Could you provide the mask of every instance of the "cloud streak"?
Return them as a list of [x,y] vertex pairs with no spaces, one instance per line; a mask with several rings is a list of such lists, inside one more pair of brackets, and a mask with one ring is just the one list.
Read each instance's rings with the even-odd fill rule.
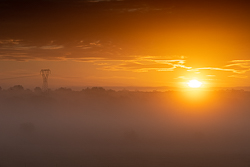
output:
[[142,56],[138,56],[131,60],[120,61],[112,62],[106,62],[105,64],[101,65],[102,67],[100,68],[104,70],[115,71],[127,71],[140,72],[157,71],[173,71],[177,68],[191,69],[190,68],[192,67],[189,67],[185,66],[185,60],[163,60],[156,56],[155,57],[151,56],[145,56],[147,57]]
[[26,61],[31,60],[64,60],[87,61],[92,61],[95,59],[107,59],[112,60],[116,59],[123,60],[127,57],[129,58],[129,56],[122,55],[121,48],[113,44],[110,41],[106,42],[101,42],[100,40],[86,41],[81,40],[79,41],[72,41],[62,44],[54,42],[44,42],[47,44],[36,44],[38,45],[33,44],[31,45],[23,40],[16,40],[1,40],[0,47],[0,59],[3,60]]
[[127,71],[138,72],[161,71],[173,71],[178,68],[181,68],[190,71],[199,72],[205,70],[218,71],[222,71],[232,73],[234,74],[227,77],[245,78],[246,77],[245,73],[250,71],[250,60],[234,60],[230,61],[225,65],[221,67],[205,67],[193,68],[186,65],[186,56],[163,56],[141,55],[133,55],[133,52],[128,52],[119,46],[115,45],[111,41],[91,40],[79,40],[74,42],[64,43],[58,43],[54,41],[49,44],[31,45],[23,40],[17,39],[7,39],[3,40],[0,40],[0,60],[28,61],[29,60],[70,60],[82,62],[87,62],[92,63],[97,66],[97,68],[101,70],[112,71]]
[[243,74],[249,71],[250,71],[250,60],[233,60],[229,62],[230,63],[222,67],[207,67],[197,68],[197,70],[210,70],[223,71],[232,72],[238,74]]
[[65,47],[62,45],[48,45],[40,47],[41,49],[45,49],[50,50],[61,49]]

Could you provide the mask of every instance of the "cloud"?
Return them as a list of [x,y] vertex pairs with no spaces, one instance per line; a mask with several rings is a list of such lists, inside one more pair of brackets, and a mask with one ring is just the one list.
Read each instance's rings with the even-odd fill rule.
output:
[[132,53],[124,51],[120,46],[115,45],[109,41],[104,42],[99,40],[91,40],[93,41],[81,40],[65,44],[57,44],[54,40],[52,43],[38,46],[30,45],[26,41],[20,40],[17,44],[17,40],[11,40],[6,42],[0,51],[0,59],[3,60],[28,61],[29,60],[70,60],[82,62],[90,62],[99,67],[99,69],[113,71],[132,71],[136,72],[161,71],[173,71],[177,68],[191,69],[192,68],[185,65],[185,56],[161,56],[139,55],[131,55]]
[[[206,67],[194,68],[187,71],[194,71],[207,70],[222,71],[231,72],[237,74],[243,74],[249,71],[250,71],[250,60],[233,60],[228,63],[228,64],[221,67]],[[235,76],[237,75],[233,75],[231,76]]]
[[136,13],[134,12],[144,13],[154,11],[159,11],[164,9],[160,8],[155,8],[144,6],[145,7],[131,8],[133,7],[129,8],[117,9],[110,9],[111,11],[115,11],[121,13]]
[[19,54],[7,55],[0,55],[0,60],[10,60],[21,61],[25,61],[35,59],[29,56],[25,55],[25,53],[17,53]]
[[61,49],[65,47],[62,45],[48,45],[40,47],[42,49],[50,49],[48,50]]
[[105,59],[104,58],[96,57],[85,57],[81,58],[74,58],[70,60],[72,60],[82,62],[94,62],[105,61]]
[[152,59],[148,59],[148,57],[146,57],[146,60],[141,57],[137,57],[133,59],[127,60],[114,60],[101,58],[95,57],[89,57],[87,58],[83,58],[77,59],[77,61],[92,62],[96,65],[101,67],[99,69],[111,71],[124,71],[143,72],[147,72],[151,70],[160,71],[172,71],[176,68],[179,67],[188,68],[183,65],[183,61],[182,60],[165,60],[164,63],[158,61],[158,62]]
[[186,80],[191,79],[185,76],[180,76],[176,78],[173,79],[179,79]]
[[2,46],[0,49],[1,50],[12,51],[16,51],[29,50],[37,47],[35,46],[28,46],[16,45],[14,46]]
[[95,76],[90,76],[86,78],[91,79],[101,80],[99,79],[103,80],[118,79],[128,79],[133,80],[137,78],[135,77],[131,77],[117,76],[109,76],[105,77]]
[[200,70],[209,70],[222,71],[235,72],[237,72],[233,69],[228,69],[217,67],[203,67],[201,68],[195,68],[199,71]]
[[250,71],[250,60],[233,60],[229,62],[231,63],[225,66],[229,68],[233,68],[235,71],[233,72],[237,74],[236,75],[232,75],[228,77],[241,78],[248,78],[248,76],[244,75],[242,74],[244,74],[249,71]]
[[234,60],[229,62],[231,63],[227,65],[225,66],[227,67],[242,68],[243,69],[250,69],[250,60]]
[[227,77],[238,78],[244,78],[242,79],[247,78],[249,77],[245,75],[244,75],[231,75]]
[[0,50],[26,50],[34,48],[36,46],[29,46],[25,44],[22,43],[22,40],[14,39],[8,39],[6,40],[0,40]]
[[205,75],[208,77],[215,77],[215,75]]
[[21,51],[22,50],[29,50],[37,47],[35,46],[17,46],[19,47],[14,47],[13,50]]
[[[65,46],[61,45],[54,44],[44,45],[40,45],[33,43],[32,46],[29,42],[22,40],[11,39],[7,40],[0,40],[0,60],[10,60],[19,61],[40,60],[65,60],[65,56],[70,56],[69,52],[66,51],[68,50],[63,50]],[[63,51],[58,51],[61,50]]]
[[114,71],[125,71],[142,72],[146,72],[154,70],[155,71],[174,71],[174,69],[179,68],[189,69],[192,67],[189,67],[185,66],[185,60],[163,60],[161,56],[160,60],[159,57],[155,56],[137,56],[133,58],[135,59],[120,61],[119,60],[114,62],[106,61],[107,62],[102,65],[101,63],[101,69],[105,70]]
[[233,77],[244,78],[243,74],[250,71],[250,60],[234,60],[230,61],[225,65],[221,67],[205,67],[193,68],[186,65],[186,57],[182,55],[165,56],[143,55],[133,55],[133,51],[127,49],[123,49],[121,46],[117,45],[110,41],[92,40],[86,40],[86,39],[64,43],[60,42],[60,44],[56,41],[49,41],[42,43],[36,44],[32,42],[32,46],[28,41],[17,39],[10,39],[6,40],[0,40],[0,60],[28,61],[31,60],[70,60],[82,62],[88,62],[92,63],[97,66],[98,69],[112,71],[130,71],[137,72],[160,71],[173,71],[178,68],[184,69],[188,71],[199,72],[203,70],[219,71],[223,71],[235,74],[228,77]]
[[97,47],[101,47],[102,45],[100,42],[100,40],[92,42],[88,42],[80,41],[79,44],[75,47],[79,48],[84,49],[93,49]]
[[249,62],[250,64],[250,60],[233,60],[231,61],[232,63],[237,62],[242,62],[240,63],[245,62]]
[[[187,71],[194,72],[201,72],[205,70],[215,71],[219,71],[226,72],[229,74],[227,75],[224,74],[224,76],[232,78],[240,78],[245,79],[243,78],[248,78],[247,74],[246,73],[250,71],[250,60],[231,60],[233,61],[229,61],[226,65],[219,67],[208,67],[192,68],[187,70]],[[214,73],[215,72],[208,72],[206,76],[211,78],[212,76],[213,78],[218,74],[219,74],[218,72]]]
[[9,39],[5,40],[0,40],[0,44],[15,44],[15,45],[20,43],[21,40],[15,39]]

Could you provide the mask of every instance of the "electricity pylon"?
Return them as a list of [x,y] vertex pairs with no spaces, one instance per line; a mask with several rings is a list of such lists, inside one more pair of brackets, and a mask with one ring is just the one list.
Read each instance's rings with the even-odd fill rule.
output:
[[44,92],[48,91],[48,77],[50,73],[51,75],[51,73],[50,69],[42,69],[40,72],[41,76],[42,74],[43,80],[43,87],[42,88]]

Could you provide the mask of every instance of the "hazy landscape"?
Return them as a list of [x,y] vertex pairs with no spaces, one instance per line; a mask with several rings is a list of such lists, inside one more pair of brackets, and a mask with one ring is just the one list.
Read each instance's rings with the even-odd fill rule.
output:
[[250,9],[250,1],[240,0],[211,0],[207,1],[197,0],[0,0],[0,167],[250,167]]
[[233,166],[244,167],[250,165],[250,130],[250,108],[249,104],[250,98],[250,92],[241,90],[207,91],[194,92],[186,91],[145,92],[124,90],[120,91],[106,90],[101,87],[86,88],[81,91],[74,91],[68,88],[61,88],[43,93],[40,87],[33,90],[25,90],[20,84],[5,90],[0,90],[0,166],[23,166],[27,167],[36,166],[86,166],[90,167],[105,166],[185,166],[189,167],[198,166]]

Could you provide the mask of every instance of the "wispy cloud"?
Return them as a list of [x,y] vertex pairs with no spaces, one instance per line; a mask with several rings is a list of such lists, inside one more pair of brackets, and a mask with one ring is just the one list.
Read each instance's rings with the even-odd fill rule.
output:
[[124,71],[143,72],[147,72],[152,70],[157,71],[174,71],[174,69],[179,68],[189,69],[192,67],[189,67],[185,66],[185,60],[164,60],[161,58],[154,56],[137,56],[133,58],[135,59],[121,61],[111,62],[106,62],[105,64],[101,65],[102,67],[101,69],[113,71]]
[[198,70],[209,70],[222,71],[234,72],[237,73],[237,71],[233,69],[229,69],[217,67],[204,67],[200,68],[196,68],[196,70],[200,71]]
[[207,67],[193,68],[188,71],[193,71],[208,70],[223,71],[232,72],[238,74],[243,74],[247,72],[248,71],[250,71],[250,60],[233,60],[228,63],[228,64],[221,67]]
[[40,47],[42,49],[46,49],[50,50],[61,49],[65,47],[62,45],[48,45]]
[[249,70],[250,68],[250,60],[234,60],[229,63],[231,64],[226,65],[226,67],[230,67],[234,68],[239,69],[239,68]]
[[35,59],[29,56],[25,55],[25,53],[17,53],[19,54],[7,55],[0,55],[0,60],[10,60],[21,61],[25,61]]
[[238,78],[248,78],[248,76],[244,75],[231,75],[227,77]]
[[98,41],[88,42],[80,41],[76,47],[78,48],[85,49],[93,49],[97,47],[101,47],[102,45],[100,42],[100,40],[96,40]]
[[112,11],[116,11],[120,13],[136,13],[134,12],[144,13],[152,11],[159,11],[164,9],[159,8],[155,8],[144,6],[145,7],[131,8],[116,9],[109,9]]
[[52,44],[39,46],[32,45],[25,41],[23,40],[9,39],[7,40],[0,40],[0,59],[3,60],[25,61],[32,60],[55,60],[64,59],[65,55],[62,53],[57,52],[57,50],[65,48],[63,47],[65,46],[61,45]]
[[5,40],[0,40],[0,44],[15,44],[15,45],[19,44],[21,40],[15,39],[9,39]]
[[173,71],[177,68],[191,69],[191,67],[187,67],[185,64],[186,61],[184,56],[161,56],[139,55],[129,55],[129,53],[124,52],[122,48],[113,44],[112,42],[102,42],[99,40],[90,41],[86,41],[82,40],[75,43],[70,44],[66,45],[59,45],[53,41],[46,45],[38,46],[31,46],[26,43],[15,40],[11,40],[6,42],[0,51],[0,60],[13,60],[17,61],[38,60],[70,60],[82,62],[90,62],[99,67],[99,69],[113,71],[131,71],[138,72],[159,71]]
[[82,58],[72,58],[71,60],[82,62],[94,62],[105,61],[105,59],[104,58],[96,57],[84,57]]
[[137,72],[160,71],[173,71],[178,68],[181,68],[191,72],[195,72],[199,73],[205,70],[218,71],[223,71],[229,73],[228,77],[233,77],[244,78],[246,77],[245,73],[250,71],[250,60],[235,60],[229,61],[226,65],[218,67],[203,67],[193,68],[186,65],[186,57],[182,55],[165,56],[143,55],[134,55],[130,52],[126,50],[121,47],[114,44],[110,41],[92,40],[79,40],[74,42],[64,43],[57,43],[57,41],[49,41],[45,44],[33,45],[23,40],[17,39],[0,40],[0,60],[28,61],[29,60],[70,60],[82,62],[88,62],[92,63],[97,66],[98,69],[112,71],[130,71]]
[[[249,72],[250,70],[250,60],[231,60],[233,61],[229,61],[228,64],[225,65],[221,67],[208,67],[192,68],[187,71],[199,72],[203,70],[220,71],[228,72],[229,73],[228,77],[241,78],[247,78],[246,72]],[[231,76],[230,74],[231,72]]]

